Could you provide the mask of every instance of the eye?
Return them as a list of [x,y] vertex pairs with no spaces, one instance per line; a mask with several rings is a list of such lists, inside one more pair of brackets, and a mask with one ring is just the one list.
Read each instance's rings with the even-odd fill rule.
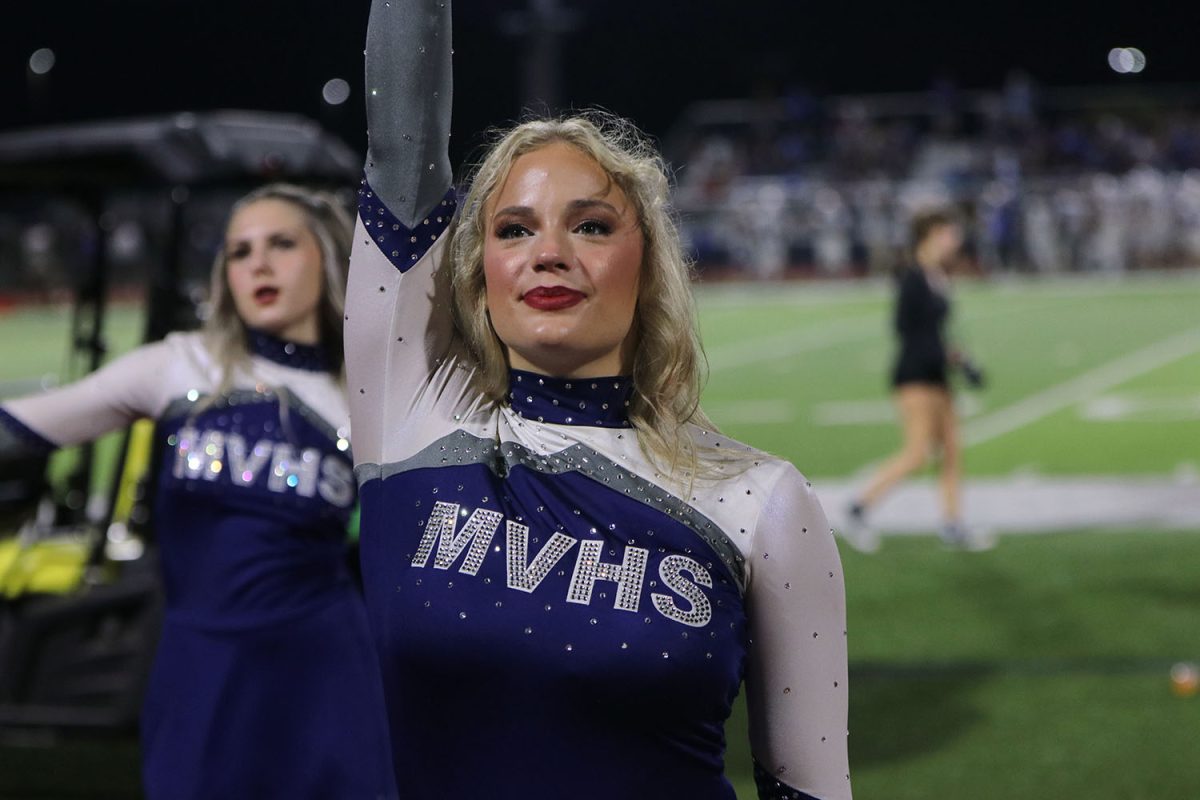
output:
[[576,226],[575,231],[581,234],[591,236],[603,236],[612,233],[612,227],[608,224],[602,221],[589,219],[582,222]]
[[244,258],[249,255],[250,249],[248,245],[242,244],[238,244],[226,251],[226,261],[234,261]]
[[272,246],[283,250],[291,249],[296,246],[296,240],[292,238],[283,236],[273,237],[271,242]]
[[509,223],[498,226],[495,232],[496,237],[500,239],[512,239],[532,235],[528,228],[523,225],[516,223]]

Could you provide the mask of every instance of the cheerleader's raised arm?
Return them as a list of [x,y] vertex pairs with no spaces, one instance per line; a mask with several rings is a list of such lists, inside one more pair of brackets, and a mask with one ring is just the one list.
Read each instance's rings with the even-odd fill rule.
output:
[[422,414],[421,405],[432,373],[442,364],[453,337],[447,284],[434,280],[446,231],[455,208],[448,151],[451,101],[451,5],[449,0],[378,0],[372,4],[367,40],[366,81],[369,145],[352,253],[345,328],[348,385],[355,428],[355,460],[378,465],[383,457],[385,431],[395,432]]

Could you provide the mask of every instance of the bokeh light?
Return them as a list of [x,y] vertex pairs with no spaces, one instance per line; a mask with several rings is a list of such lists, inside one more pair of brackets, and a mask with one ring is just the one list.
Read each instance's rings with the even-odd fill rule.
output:
[[350,97],[350,87],[347,81],[340,78],[334,78],[327,81],[323,87],[322,94],[324,101],[330,105],[341,105]]
[[54,51],[49,48],[40,48],[31,55],[28,62],[30,70],[37,75],[43,75],[48,73],[54,66],[56,62],[56,57]]
[[1146,67],[1146,57],[1144,52],[1137,48],[1131,47],[1117,47],[1110,50],[1108,56],[1108,62],[1111,69],[1120,74],[1141,73]]

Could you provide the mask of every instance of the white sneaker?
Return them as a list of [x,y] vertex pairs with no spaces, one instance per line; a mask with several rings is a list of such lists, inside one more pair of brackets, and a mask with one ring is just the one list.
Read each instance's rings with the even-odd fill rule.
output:
[[995,537],[989,532],[973,529],[957,522],[951,522],[944,525],[939,533],[941,540],[948,548],[972,552],[981,552],[995,548]]
[[860,552],[869,554],[878,552],[880,545],[880,534],[866,522],[864,509],[859,503],[853,503],[848,507],[845,515],[846,521],[841,533],[846,542]]

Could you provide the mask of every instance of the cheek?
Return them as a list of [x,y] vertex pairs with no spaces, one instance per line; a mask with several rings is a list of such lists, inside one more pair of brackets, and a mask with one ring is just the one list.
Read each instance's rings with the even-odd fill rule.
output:
[[295,295],[302,303],[306,307],[314,305],[319,301],[324,289],[324,283],[321,254],[318,248],[314,245],[297,254],[297,258],[292,263],[290,282],[296,290]]
[[305,285],[309,296],[314,303],[318,301],[323,293],[324,287],[323,271],[319,255],[316,260],[310,263],[305,275]]
[[619,253],[613,264],[610,274],[611,278],[611,287],[616,295],[623,298],[624,304],[628,306],[631,314],[636,303],[642,277],[644,247],[640,236]]
[[226,267],[225,274],[227,283],[236,305],[240,306],[248,299],[250,292],[251,281],[248,275],[243,271],[234,266]]
[[509,302],[516,292],[515,282],[516,274],[503,254],[485,246],[483,256],[483,270],[486,303],[495,325],[497,317],[502,321],[507,319]]

